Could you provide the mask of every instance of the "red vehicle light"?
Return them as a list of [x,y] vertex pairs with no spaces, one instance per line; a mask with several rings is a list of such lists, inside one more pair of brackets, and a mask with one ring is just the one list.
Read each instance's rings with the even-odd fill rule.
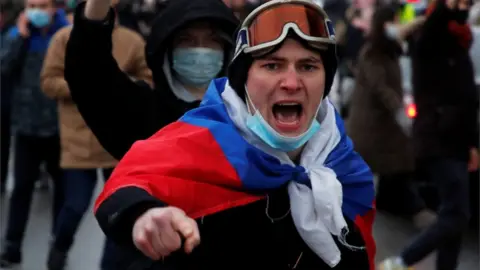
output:
[[416,105],[414,104],[409,104],[406,108],[406,112],[408,117],[413,119],[414,118],[417,116],[417,112]]

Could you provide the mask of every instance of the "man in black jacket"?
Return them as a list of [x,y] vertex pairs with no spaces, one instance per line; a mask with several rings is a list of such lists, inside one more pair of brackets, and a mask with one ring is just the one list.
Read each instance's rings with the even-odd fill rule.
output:
[[154,90],[146,82],[134,82],[120,70],[111,53],[111,35],[115,16],[112,11],[105,19],[110,0],[90,0],[78,6],[73,29],[67,47],[65,63],[65,77],[69,85],[72,97],[84,119],[106,150],[116,158],[121,159],[135,141],[147,138],[163,127],[176,120],[187,111],[198,106],[210,80],[216,77],[223,76],[232,46],[231,38],[238,24],[237,20],[232,11],[220,0],[180,0],[170,1],[154,22],[151,33],[147,41],[146,51],[147,63],[152,71],[154,82]]
[[[0,257],[0,267],[6,268],[22,262],[22,244],[28,220],[34,187],[40,172],[40,166],[44,164],[55,185],[55,193],[53,207],[53,223],[58,215],[60,207],[63,202],[63,190],[60,179],[61,172],[59,167],[60,143],[58,135],[58,125],[56,104],[43,94],[40,87],[40,74],[45,54],[51,39],[58,30],[69,24],[63,11],[56,9],[52,0],[33,1],[29,0],[25,2],[25,8],[18,17],[16,25],[10,28],[4,37],[0,59],[1,63],[2,111],[4,105],[11,105],[11,132],[15,136],[14,153],[14,167],[13,171],[15,184],[9,202],[9,215],[5,233],[5,239]],[[11,97],[11,104],[7,104]],[[4,139],[2,132],[2,144]]]
[[415,49],[413,61],[413,80],[415,100],[417,105],[418,115],[414,125],[414,140],[419,169],[437,186],[441,202],[437,222],[424,232],[409,246],[404,250],[399,258],[388,259],[382,269],[407,269],[423,259],[433,251],[437,251],[437,270],[450,270],[457,269],[457,263],[462,244],[462,234],[467,227],[470,215],[469,202],[469,171],[478,170],[478,148],[479,138],[478,127],[479,123],[478,118],[479,97],[475,84],[473,67],[469,52],[472,41],[471,31],[466,22],[471,1],[467,0],[438,0],[434,9],[430,9],[431,13],[427,11],[428,16]]

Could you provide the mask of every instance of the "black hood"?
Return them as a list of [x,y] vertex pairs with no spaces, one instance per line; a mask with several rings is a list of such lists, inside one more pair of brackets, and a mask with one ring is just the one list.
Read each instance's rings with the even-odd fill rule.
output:
[[[239,24],[239,22],[232,11],[220,0],[170,0],[165,7],[153,22],[151,33],[147,40],[146,49],[146,60],[149,67],[152,71],[154,80],[156,87],[166,87],[166,78],[162,68],[164,62],[164,58],[169,47],[174,33],[187,24],[193,21],[205,19],[213,22],[224,33],[233,40],[234,33]],[[230,52],[231,48],[226,47],[226,56],[231,56]],[[229,62],[229,58],[225,58],[225,69]],[[223,71],[221,75],[225,74]]]

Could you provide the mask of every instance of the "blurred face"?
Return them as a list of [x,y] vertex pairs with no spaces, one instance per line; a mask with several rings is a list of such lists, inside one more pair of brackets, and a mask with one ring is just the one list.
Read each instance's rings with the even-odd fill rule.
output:
[[201,90],[196,94],[200,98],[203,94],[211,80],[219,74],[222,69],[224,61],[224,40],[220,35],[218,30],[208,23],[202,22],[195,22],[178,32],[173,41],[172,63],[172,67],[174,71],[174,76],[186,87],[192,91]]
[[360,9],[364,8],[368,8],[373,6],[375,4],[375,0],[355,0],[353,3],[356,8],[360,8]]
[[394,20],[392,21],[386,22],[384,25],[384,32],[387,38],[392,39],[390,40],[400,41],[399,28],[401,24],[400,21],[399,16],[395,16]]
[[[305,48],[299,43],[292,39],[287,39],[279,50],[260,59],[256,59],[249,70],[246,84],[249,97],[254,106],[273,129],[282,135],[292,137],[300,135],[306,131],[315,117],[318,108],[324,93],[325,83],[325,72],[320,53]],[[254,111],[249,100],[248,105],[253,115]]]
[[26,9],[40,9],[47,12],[48,12],[52,17],[55,12],[55,7],[53,1],[54,0],[26,0],[26,1],[25,5]]
[[460,10],[466,10],[470,9],[470,0],[459,0],[458,3],[457,9],[458,8]]
[[236,9],[238,9],[244,6],[245,2],[245,0],[223,0],[224,3],[229,7],[235,10]]
[[197,22],[191,24],[182,30],[175,36],[173,44],[173,48],[206,48],[219,50],[223,51],[224,45],[224,40],[220,36],[216,30],[211,24],[204,22]]

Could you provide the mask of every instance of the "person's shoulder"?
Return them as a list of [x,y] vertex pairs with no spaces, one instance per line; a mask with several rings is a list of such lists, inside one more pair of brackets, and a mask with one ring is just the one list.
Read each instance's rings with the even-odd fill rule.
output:
[[65,46],[68,41],[72,30],[72,26],[70,25],[63,27],[57,31],[54,35],[52,39],[52,42],[61,42],[65,44]]
[[114,32],[114,35],[117,35],[120,39],[134,43],[140,43],[144,44],[145,42],[144,38],[138,33],[126,27],[122,26],[117,26]]
[[55,35],[59,37],[60,37],[68,39],[71,33],[72,29],[72,25],[67,25],[69,26],[66,26],[58,30]]

